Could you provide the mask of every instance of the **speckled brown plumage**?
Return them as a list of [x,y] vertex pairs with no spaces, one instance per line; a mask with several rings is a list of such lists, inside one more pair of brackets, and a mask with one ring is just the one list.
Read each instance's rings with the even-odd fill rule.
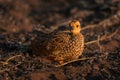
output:
[[38,37],[34,39],[31,43],[31,45],[33,52],[34,53],[38,55],[44,55],[44,57],[48,57],[49,60],[50,58],[50,60],[58,62],[60,64],[76,59],[82,54],[84,47],[84,38],[82,34],[80,33],[81,29],[81,27],[79,21],[75,20],[73,20],[65,30],[57,30],[52,32],[52,33],[44,35],[45,36]]

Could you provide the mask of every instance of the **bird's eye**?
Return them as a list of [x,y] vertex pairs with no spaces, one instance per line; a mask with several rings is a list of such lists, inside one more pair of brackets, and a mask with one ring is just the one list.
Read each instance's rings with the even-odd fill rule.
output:
[[76,25],[77,29],[79,26],[80,25]]

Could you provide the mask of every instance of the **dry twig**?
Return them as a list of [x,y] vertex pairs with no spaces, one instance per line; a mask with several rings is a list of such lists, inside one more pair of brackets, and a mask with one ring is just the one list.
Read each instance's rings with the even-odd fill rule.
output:
[[[117,30],[108,36],[102,36],[99,40],[100,41],[101,41],[112,38],[118,31],[118,29],[115,29]],[[85,45],[90,45],[88,44],[96,43],[98,40],[94,40],[92,41],[86,42]]]
[[0,62],[1,64],[6,65],[7,65],[9,61],[17,57],[21,57],[23,55],[20,54],[18,55],[16,55],[9,58],[5,61]]
[[118,24],[120,24],[120,11],[116,11],[118,12],[111,17],[100,22],[101,23],[90,25],[88,25],[82,28],[82,30],[84,30],[97,27],[107,27],[112,26]]
[[59,65],[54,66],[56,67],[60,67],[73,62],[85,60],[90,59],[95,59],[97,57],[90,57],[88,58],[82,58],[70,61],[64,63]]
[[102,47],[100,43],[100,36],[98,36],[97,42],[100,52],[102,52]]

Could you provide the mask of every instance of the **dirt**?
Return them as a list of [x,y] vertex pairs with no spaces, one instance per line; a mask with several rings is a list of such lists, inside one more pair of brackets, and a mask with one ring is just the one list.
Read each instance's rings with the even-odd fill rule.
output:
[[[114,16],[117,12],[120,14],[120,0],[73,0],[69,1],[61,0],[53,1],[55,0],[0,0],[0,80],[120,80],[120,31],[119,33],[120,27],[120,16]],[[88,41],[98,40],[98,36],[102,37],[103,36],[108,35],[106,36],[113,34],[117,29],[118,31],[115,35],[108,39],[103,40],[95,43],[90,44],[85,46],[84,52],[80,58],[83,58],[96,57],[95,59],[91,59],[80,61],[73,62],[61,67],[55,67],[50,64],[49,61],[43,60],[38,56],[34,55],[31,50],[29,46],[31,42],[34,38],[35,36],[39,36],[39,31],[47,32],[45,33],[51,32],[56,29],[63,25],[68,25],[68,24],[71,20],[76,19],[80,21],[83,29],[87,26],[96,25],[100,24],[101,26],[90,28],[81,31],[85,38],[85,43],[90,42]],[[110,20],[111,22],[106,23],[105,20]],[[113,15],[114,17],[112,18],[114,19],[110,19]]]

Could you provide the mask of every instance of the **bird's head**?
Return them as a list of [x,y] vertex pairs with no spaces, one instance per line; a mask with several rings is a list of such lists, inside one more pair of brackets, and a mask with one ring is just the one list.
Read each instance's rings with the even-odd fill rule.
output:
[[81,25],[79,21],[78,20],[74,20],[69,24],[70,30],[73,34],[79,34],[81,30]]

